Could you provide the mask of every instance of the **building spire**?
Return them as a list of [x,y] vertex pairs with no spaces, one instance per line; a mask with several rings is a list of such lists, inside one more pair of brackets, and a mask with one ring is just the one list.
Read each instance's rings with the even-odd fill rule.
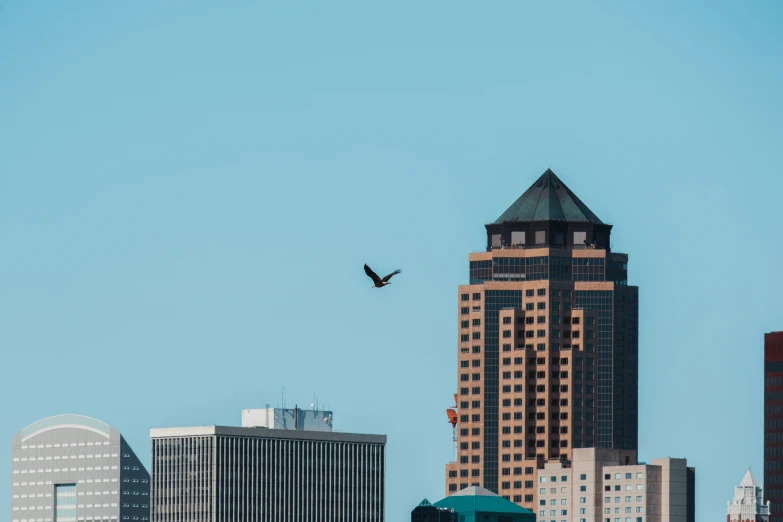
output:
[[551,169],[547,169],[500,217],[495,222],[495,224],[512,221],[549,221],[588,222],[602,224],[602,222],[557,176]]
[[740,483],[740,487],[757,487],[758,485],[751,471],[749,466],[743,478],[742,482]]

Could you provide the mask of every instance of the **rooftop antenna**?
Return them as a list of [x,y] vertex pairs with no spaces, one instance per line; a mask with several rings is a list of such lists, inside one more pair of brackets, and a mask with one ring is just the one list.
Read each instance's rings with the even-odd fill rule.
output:
[[284,391],[284,386],[282,387],[281,404],[281,408],[284,409],[285,409]]

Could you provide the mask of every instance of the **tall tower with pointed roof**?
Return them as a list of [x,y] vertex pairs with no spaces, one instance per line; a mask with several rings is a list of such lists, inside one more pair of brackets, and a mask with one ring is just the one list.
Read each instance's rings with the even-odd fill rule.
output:
[[749,467],[739,486],[735,486],[735,494],[733,500],[727,502],[727,522],[768,522],[770,514],[770,504],[768,500],[765,504],[763,498],[763,490],[757,483]]
[[470,486],[481,486],[518,504],[534,509],[535,497],[534,471],[550,459],[570,459],[572,448],[598,447],[637,450],[638,288],[627,284],[627,255],[611,251],[611,225],[604,223],[552,170],[547,170],[495,221],[486,225],[487,237],[486,251],[469,254],[469,284],[458,287],[457,461],[447,464],[446,488],[449,495]]

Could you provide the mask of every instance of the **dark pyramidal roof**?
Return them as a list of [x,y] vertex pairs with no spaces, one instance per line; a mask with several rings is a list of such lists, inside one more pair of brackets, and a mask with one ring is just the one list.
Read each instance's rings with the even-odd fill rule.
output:
[[551,220],[558,221],[604,223],[548,168],[537,181],[514,202],[494,223],[499,224],[509,221],[546,221]]

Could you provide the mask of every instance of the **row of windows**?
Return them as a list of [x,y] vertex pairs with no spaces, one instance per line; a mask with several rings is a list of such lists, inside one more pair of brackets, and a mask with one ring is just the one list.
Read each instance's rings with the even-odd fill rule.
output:
[[774,415],[779,415],[783,414],[783,404],[767,404],[764,409],[765,413],[765,416]]
[[[40,481],[38,482],[13,482],[13,487],[39,486],[44,485],[52,485],[52,481]],[[118,478],[113,478],[109,479],[108,478],[104,479],[96,479],[78,480],[77,483],[86,483],[90,484],[95,483],[101,483],[118,482]],[[123,482],[127,482],[127,479],[124,479]],[[145,478],[143,482],[148,482]]]
[[783,386],[783,376],[771,376],[765,378],[765,386]]
[[[604,485],[604,491],[607,492],[614,490],[615,491],[622,491],[623,486],[618,484],[613,486],[613,490],[611,485]],[[633,490],[633,484],[626,484],[623,488],[627,491]],[[636,484],[636,490],[643,490],[643,484]]]
[[[470,462],[476,464],[480,463],[480,456],[478,455],[472,455],[470,458]],[[460,463],[463,464],[467,464],[468,462],[468,456],[461,456],[460,459]]]
[[[614,503],[621,503],[622,501],[622,497],[614,497]],[[604,497],[604,502],[607,503],[611,503],[612,501],[612,497]],[[641,496],[635,496],[636,502],[641,502],[643,501],[643,497]],[[625,496],[625,502],[632,502],[632,497],[630,496]]]
[[[450,484],[449,487],[449,491],[452,492],[457,491],[457,484]],[[460,490],[464,489],[468,487],[468,483],[462,483],[458,485]],[[476,483],[472,483],[471,486],[480,486],[480,484]],[[532,502],[532,495],[530,499]]]
[[[40,493],[36,494],[16,494],[12,495],[12,499],[39,498],[47,498],[52,497],[51,493]],[[117,495],[119,491],[89,491],[83,492],[81,491],[76,494],[79,496],[90,496],[97,495],[95,496],[106,495]]]
[[[623,480],[623,474],[621,473],[614,473],[614,480]],[[635,475],[635,478],[639,479],[643,479],[643,473],[638,471]],[[633,479],[633,473],[625,473],[624,476],[625,479]],[[611,480],[613,475],[609,474],[605,474],[604,477],[605,480]]]
[[[94,516],[78,517],[78,521],[103,522],[108,522],[119,518],[116,516],[99,516]],[[28,519],[24,518],[20,519],[12,519],[12,522],[52,522],[52,517],[43,517],[41,518],[32,518]],[[121,520],[136,520],[147,521],[148,517],[144,516],[140,517],[136,516],[131,517],[129,516],[122,516]]]
[[[550,512],[550,516],[557,516],[557,510],[551,510]],[[561,510],[561,516],[567,516],[567,510]],[[539,514],[541,517],[545,516],[546,511],[540,511]]]
[[[559,489],[555,488],[549,488],[549,494],[557,494]],[[547,488],[540,488],[539,490],[539,494],[542,495],[546,495],[547,493]],[[561,488],[560,489],[560,493],[565,493],[569,492],[567,487],[563,487]]]
[[766,460],[764,463],[764,467],[766,471],[783,471],[783,461],[779,461]]
[[[622,508],[624,513],[628,514],[632,513],[634,508],[627,506],[629,507],[621,508],[617,507],[612,510],[612,508],[604,508],[604,514],[620,514]],[[643,511],[642,506],[635,506],[635,513],[642,513]]]
[[83,471],[88,471],[113,470],[117,470],[119,466],[94,466],[96,467],[65,468],[41,469],[33,470],[35,469],[25,470],[13,470],[13,474],[26,474],[45,473],[53,473]]
[[[513,489],[522,489],[522,481],[513,481]],[[528,489],[533,487],[533,481],[524,481],[524,488]],[[511,482],[502,482],[502,489],[511,489]]]
[[[46,510],[52,510],[52,505],[41,505],[39,506],[14,506],[11,511],[23,511]],[[77,504],[76,507],[80,509],[119,507],[119,503],[105,503],[101,504]],[[140,508],[145,509],[149,508],[149,504],[122,504],[122,507]]]
[[19,447],[22,449],[38,449],[49,448],[72,447],[97,446],[103,445],[107,446],[111,444],[110,441],[105,441],[103,442],[96,442],[64,443],[60,444],[58,443],[54,444],[22,445]]
[[[501,281],[511,280],[528,281],[542,280],[579,281],[604,281],[606,263],[604,258],[581,258],[540,256],[523,258],[515,257],[496,257],[491,260],[469,261],[469,278],[470,284],[481,284],[490,280]],[[621,280],[627,280],[627,265],[621,264],[612,264],[615,272],[609,275],[615,278],[619,276]]]
[[765,430],[774,429],[783,429],[783,419],[765,419]]
[[17,457],[13,458],[13,462],[29,462],[38,461],[61,460],[91,459],[106,458],[116,458],[120,455],[116,454],[94,454],[66,455],[60,456],[60,455],[32,457]]
[[767,494],[772,495],[770,488],[765,486],[772,485],[783,485],[783,475],[773,475],[766,476],[766,479],[764,484]]

